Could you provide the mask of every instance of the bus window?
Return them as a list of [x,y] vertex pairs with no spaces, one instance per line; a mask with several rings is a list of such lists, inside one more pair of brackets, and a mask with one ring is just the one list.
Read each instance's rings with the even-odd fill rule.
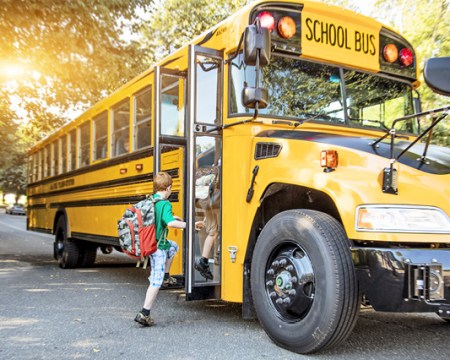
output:
[[67,135],[64,135],[61,139],[61,164],[60,169],[61,167],[61,173],[65,173],[67,170]]
[[32,181],[32,155],[30,155],[27,160],[27,171],[28,177],[27,175],[28,181],[30,184]]
[[45,148],[45,162],[44,177],[49,177],[51,174],[51,150],[50,145],[47,145]]
[[52,143],[52,167],[52,175],[58,175],[59,173],[59,140],[57,140]]
[[151,105],[151,87],[149,87],[134,97],[134,116],[133,120],[134,128],[134,149],[140,149],[150,145],[151,133],[151,114],[152,110]]
[[[275,57],[268,66],[263,68],[261,73],[262,77],[261,82],[263,87],[269,90],[269,104],[267,108],[261,109],[259,113],[273,116],[299,118],[303,120],[308,119],[338,123],[344,123],[344,117],[339,69],[335,67],[289,58]],[[231,72],[232,82],[230,104],[231,113],[248,113],[250,109],[245,109],[241,103],[240,96],[242,89],[246,86],[254,86],[255,71],[254,67],[246,66],[242,60],[242,55],[233,60]],[[285,83],[288,76],[292,81]]]
[[[398,81],[371,75],[354,71],[345,71],[345,77],[347,100],[348,115],[351,122],[365,127],[386,128],[390,128],[395,119],[413,113],[413,102],[411,89],[409,85]],[[414,133],[417,131],[415,122],[399,122],[397,129]]]
[[79,128],[79,167],[82,167],[90,164],[90,156],[89,158],[90,150],[90,123],[89,121],[85,123]]
[[94,118],[93,123],[94,139],[93,156],[93,160],[97,160],[106,158],[107,154],[107,148],[108,136],[107,129],[108,115],[106,111]]
[[[221,140],[219,137],[207,136],[196,136],[195,145],[196,150],[195,185],[195,221],[203,221],[205,227],[196,233],[195,248],[196,263],[195,268],[197,270],[194,275],[195,283],[204,283],[209,280],[220,282],[220,268],[219,264],[220,238],[221,219],[220,214],[220,197]],[[208,259],[212,259],[211,263]]]
[[178,77],[164,76],[163,79],[161,101],[161,134],[171,136],[184,136],[184,111],[179,111],[179,81],[181,81]]
[[34,153],[32,157],[32,162],[33,178],[32,176],[33,181],[37,181],[38,179],[38,153]]
[[44,150],[39,150],[38,157],[39,168],[38,169],[38,180],[42,180],[43,173],[44,167]]
[[129,133],[130,107],[130,103],[128,99],[127,100],[112,110],[113,123],[112,144],[112,152],[113,156],[116,156],[127,153],[129,150]]
[[197,122],[211,124],[219,124],[218,113],[220,110],[218,104],[218,87],[220,87],[220,83],[219,79],[221,75],[220,72],[221,71],[220,60],[215,58],[199,55],[196,59],[196,72],[197,76],[196,97],[196,103],[203,105],[197,107]]
[[68,171],[74,170],[76,167],[76,130],[72,130],[69,134],[68,136],[69,146],[68,151],[69,149],[68,162]]

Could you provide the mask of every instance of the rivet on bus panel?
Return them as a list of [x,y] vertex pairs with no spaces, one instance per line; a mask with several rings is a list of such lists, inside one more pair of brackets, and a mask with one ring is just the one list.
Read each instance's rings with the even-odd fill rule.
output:
[[122,174],[122,175],[127,173],[127,169],[125,168],[121,168],[120,170],[120,174]]

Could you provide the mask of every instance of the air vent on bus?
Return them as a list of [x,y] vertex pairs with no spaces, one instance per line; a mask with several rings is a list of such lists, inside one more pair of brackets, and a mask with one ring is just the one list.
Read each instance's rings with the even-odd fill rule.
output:
[[256,144],[255,155],[255,159],[257,160],[270,158],[278,156],[281,150],[281,145],[274,143],[258,143]]

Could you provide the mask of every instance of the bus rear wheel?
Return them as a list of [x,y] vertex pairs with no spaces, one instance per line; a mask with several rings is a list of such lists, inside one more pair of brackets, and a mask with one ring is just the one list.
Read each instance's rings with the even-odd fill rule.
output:
[[80,252],[79,246],[77,242],[72,240],[67,237],[67,230],[66,219],[61,216],[57,222],[55,233],[55,257],[58,262],[59,266],[64,269],[75,268],[78,264]]
[[357,320],[359,309],[359,297],[356,276],[349,248],[350,244],[341,225],[329,215],[314,210],[290,210],[281,213],[272,218],[263,229],[256,244],[251,269],[251,285],[255,308],[259,320],[269,337],[277,344],[292,351],[304,354],[316,352],[337,345],[349,336]]
[[97,252],[98,246],[91,244],[87,243],[79,246],[79,257],[77,265],[79,267],[85,268],[88,267],[92,267],[95,263]]

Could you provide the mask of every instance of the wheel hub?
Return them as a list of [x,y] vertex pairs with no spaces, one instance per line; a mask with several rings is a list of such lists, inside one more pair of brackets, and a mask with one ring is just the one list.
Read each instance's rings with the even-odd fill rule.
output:
[[266,282],[266,291],[271,301],[281,316],[291,319],[298,319],[303,317],[309,309],[313,301],[315,288],[314,278],[314,274],[311,262],[305,252],[298,248],[293,248],[289,249],[284,249],[278,253],[268,265],[265,278]]

